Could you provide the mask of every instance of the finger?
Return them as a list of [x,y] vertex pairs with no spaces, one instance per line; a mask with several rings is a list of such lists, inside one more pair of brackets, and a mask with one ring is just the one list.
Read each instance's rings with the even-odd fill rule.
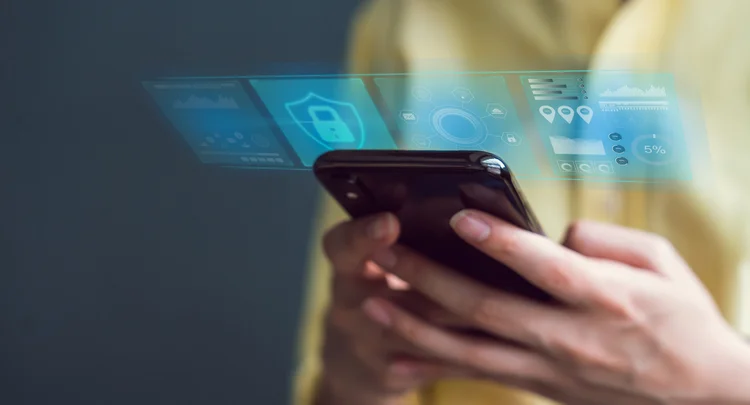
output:
[[686,264],[668,241],[658,235],[629,228],[590,221],[579,221],[569,227],[564,243],[569,248],[589,257],[616,261],[638,268],[652,271],[670,278],[684,278],[686,274],[691,274]]
[[406,291],[394,291],[390,294],[378,295],[379,297],[384,298],[414,315],[432,324],[444,327],[455,328],[468,329],[476,326],[465,318],[446,309],[420,292],[411,289]]
[[371,261],[366,261],[364,266],[364,270],[363,275],[365,279],[370,280],[382,280],[386,278],[386,274],[380,266]]
[[463,378],[468,379],[476,376],[476,372],[456,367],[452,365],[437,361],[423,360],[404,358],[395,358],[387,363],[385,367],[380,370],[375,371],[375,378],[379,380],[380,385],[385,388],[387,392],[411,391],[418,387],[440,379],[453,378]]
[[392,274],[386,274],[385,276],[388,284],[390,288],[395,290],[402,291],[406,291],[410,289],[410,287],[408,283],[396,276]]
[[364,277],[370,280],[380,280],[385,279],[389,287],[394,290],[403,291],[409,290],[409,284],[392,274],[384,272],[382,268],[372,261],[367,261],[365,265]]
[[369,255],[378,250],[393,243],[397,240],[399,232],[399,224],[397,219],[393,214],[385,213],[366,218],[348,221],[339,224],[326,233],[323,242],[324,252],[339,275],[359,275],[360,270],[366,261]]
[[400,358],[395,358],[389,365],[389,371],[403,375],[406,374],[417,376],[423,382],[427,382],[431,380],[450,378],[463,378],[472,379],[477,378],[481,375],[477,371],[436,360],[423,360]]
[[333,278],[333,294],[334,300],[348,306],[358,306],[366,296],[371,295],[378,291],[385,290],[385,286],[394,291],[408,291],[409,287],[406,283],[391,274],[384,272],[382,268],[375,263],[369,260],[365,262],[361,278],[355,277],[338,276]]
[[483,252],[514,270],[523,278],[562,301],[574,305],[582,305],[594,303],[610,287],[616,287],[607,283],[604,272],[593,272],[593,261],[574,251],[564,247],[541,235],[526,231],[486,214],[473,210],[464,210],[455,215],[451,220],[451,225],[460,237]]
[[660,403],[658,399],[640,396],[630,391],[624,391],[611,389],[607,387],[597,386],[585,383],[580,383],[565,387],[537,384],[530,384],[526,381],[520,381],[516,380],[502,383],[527,391],[532,392],[561,404],[580,405],[598,405],[615,403],[619,405],[656,405]]
[[561,380],[561,374],[550,360],[536,353],[515,347],[468,338],[433,326],[415,317],[382,299],[371,299],[366,302],[363,308],[370,318],[393,331],[417,347],[448,363],[496,376],[514,376],[518,378],[548,382]]
[[550,306],[497,290],[460,274],[401,246],[396,246],[388,250],[379,252],[374,259],[381,265],[404,279],[416,290],[448,311],[467,321],[474,326],[508,339],[524,344],[545,346],[550,336],[562,335],[570,325],[571,314],[570,309],[560,306]]
[[428,355],[371,320],[364,312],[360,304],[368,297],[378,297],[394,302],[411,313],[431,323],[442,326],[451,327],[468,327],[468,322],[444,310],[418,293],[410,291],[394,291],[383,285],[379,290],[374,290],[369,294],[360,298],[358,306],[342,305],[341,301],[335,301],[328,311],[326,317],[326,325],[335,333],[344,337],[348,340],[356,341],[367,346],[379,347],[386,352],[413,355],[423,359],[429,357]]
[[326,367],[340,370],[339,381],[359,392],[366,391],[373,395],[389,395],[396,394],[400,395],[405,392],[412,390],[419,381],[417,377],[410,374],[410,370],[393,366],[389,357],[380,347],[364,344],[358,341],[338,342],[333,348],[332,341],[327,339],[327,350],[330,354],[325,360]]
[[[405,356],[409,358],[420,360],[428,360],[432,357],[427,353],[419,349],[396,334],[373,321],[366,315],[362,309],[333,308],[328,312],[326,328],[327,340],[339,342],[346,342],[357,357],[372,369],[382,371],[392,357]],[[341,350],[341,347],[336,347],[331,350]]]
[[514,388],[518,390],[529,392],[564,405],[590,405],[581,401],[576,397],[571,396],[570,393],[576,391],[571,387],[562,387],[523,379],[510,376],[509,377],[495,378],[492,382],[498,383],[510,388]]
[[340,275],[335,275],[332,281],[331,293],[333,305],[349,308],[358,308],[367,297],[375,295],[381,295],[386,291],[390,290],[384,277],[376,278],[371,275],[368,277],[363,270],[363,275],[359,277],[352,275],[348,276]]

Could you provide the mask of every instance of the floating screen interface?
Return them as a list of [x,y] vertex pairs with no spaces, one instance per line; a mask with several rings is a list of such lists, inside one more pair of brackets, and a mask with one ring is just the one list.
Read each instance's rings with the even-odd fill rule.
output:
[[180,134],[201,163],[235,168],[291,170],[309,170],[318,156],[335,149],[482,150],[502,156],[519,178],[632,182],[691,181],[696,160],[695,139],[703,136],[700,128],[685,123],[680,111],[687,98],[680,95],[670,74],[620,71],[453,73],[366,75],[270,76],[211,78],[167,78],[143,82],[144,86],[173,129]]

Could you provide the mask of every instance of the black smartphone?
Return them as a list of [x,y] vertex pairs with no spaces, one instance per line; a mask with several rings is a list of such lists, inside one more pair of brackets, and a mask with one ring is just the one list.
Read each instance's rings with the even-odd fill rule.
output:
[[533,285],[502,264],[460,239],[450,227],[449,221],[454,214],[466,208],[477,209],[505,220],[523,229],[543,235],[543,231],[516,183],[510,169],[500,157],[482,151],[418,151],[338,150],[322,154],[314,164],[313,170],[319,182],[353,218],[390,211],[397,216],[401,225],[401,233],[398,243],[414,250],[469,277],[505,291],[543,302],[553,301],[549,294]]

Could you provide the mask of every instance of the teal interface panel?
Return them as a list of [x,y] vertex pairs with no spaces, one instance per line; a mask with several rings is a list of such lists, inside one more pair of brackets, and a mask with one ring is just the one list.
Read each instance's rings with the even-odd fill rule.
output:
[[534,119],[537,131],[546,150],[555,174],[559,176],[578,176],[608,178],[624,180],[691,180],[691,166],[679,111],[679,105],[671,75],[633,72],[604,72],[584,74],[546,74],[522,75],[521,79]]
[[339,149],[395,149],[396,145],[368,91],[361,78],[327,78],[321,79],[307,78],[305,79],[259,79],[249,81],[275,120],[277,125],[299,157],[304,166],[311,167],[318,156],[330,150]]
[[265,167],[288,168],[294,165],[283,146],[279,143],[266,121],[257,110],[239,81],[165,81],[144,83],[145,88],[150,92],[164,114],[181,134],[203,163],[255,167]]
[[427,75],[400,77],[380,77],[374,79],[382,95],[391,119],[395,121],[401,135],[401,147],[405,149],[434,150],[484,150],[501,156],[518,175],[535,175],[541,173],[534,156],[532,145],[523,127],[504,77],[499,75]]

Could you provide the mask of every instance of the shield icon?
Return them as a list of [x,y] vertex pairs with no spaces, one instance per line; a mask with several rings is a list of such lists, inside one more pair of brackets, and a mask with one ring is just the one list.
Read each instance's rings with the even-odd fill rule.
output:
[[285,108],[299,128],[312,139],[328,150],[341,149],[362,149],[365,140],[364,125],[361,117],[355,106],[351,103],[333,100],[318,95],[314,93],[310,93],[298,101],[285,103]]

